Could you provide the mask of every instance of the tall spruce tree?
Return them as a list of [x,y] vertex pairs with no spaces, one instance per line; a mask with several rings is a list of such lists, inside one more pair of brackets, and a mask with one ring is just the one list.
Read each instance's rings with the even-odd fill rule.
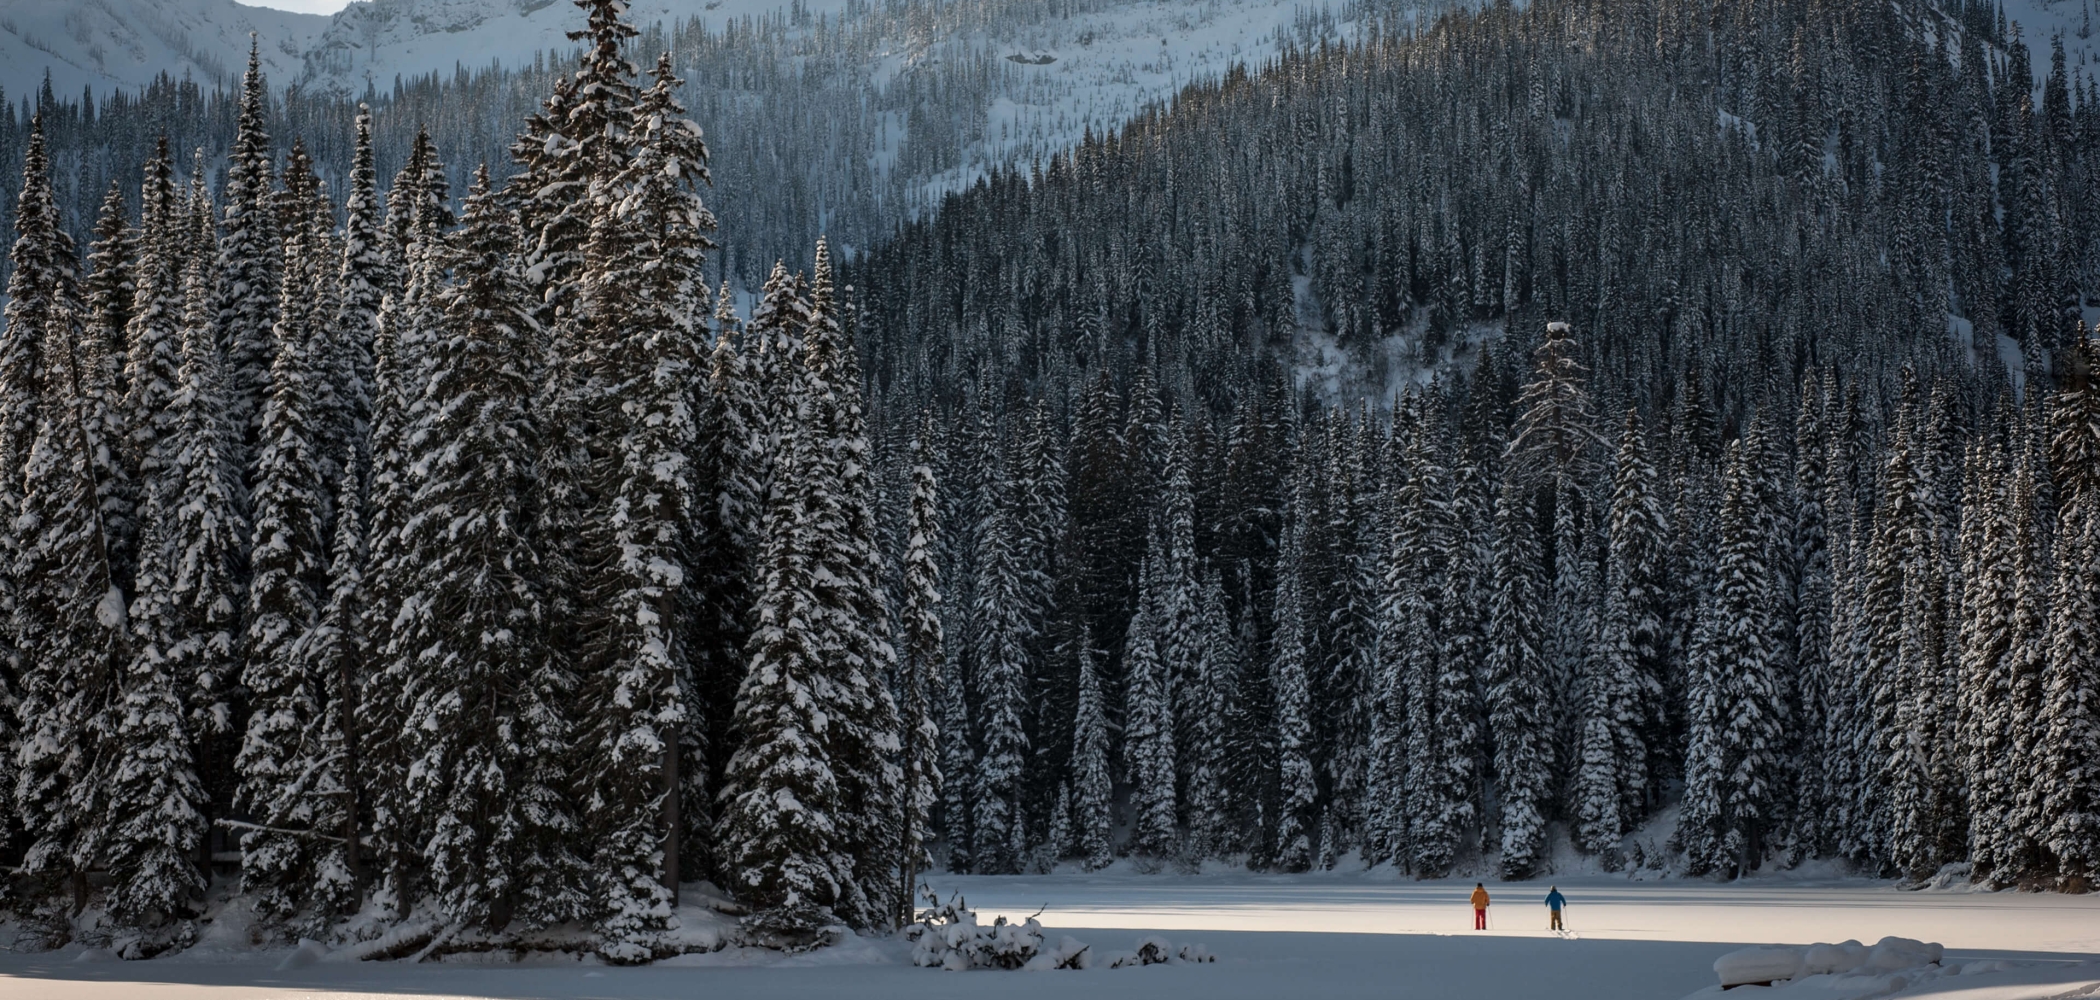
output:
[[1161,614],[1160,578],[1149,560],[1143,565],[1138,609],[1128,629],[1124,653],[1125,677],[1125,773],[1130,788],[1131,854],[1155,860],[1172,858],[1176,848],[1175,748],[1165,663],[1159,651],[1158,624]]
[[1292,527],[1280,555],[1270,667],[1275,702],[1274,719],[1281,791],[1273,840],[1275,865],[1286,871],[1305,871],[1313,862],[1312,826],[1316,792],[1312,763],[1308,756],[1311,741],[1310,700],[1307,677],[1301,578],[1302,528]]
[[328,560],[325,521],[331,485],[322,479],[316,453],[315,397],[318,371],[311,289],[319,263],[308,250],[308,234],[299,233],[287,245],[267,403],[263,408],[256,464],[245,667],[242,676],[251,711],[236,766],[241,780],[234,805],[262,822],[242,835],[244,890],[255,894],[259,913],[280,920],[296,910],[300,890],[308,881],[304,837],[284,832],[282,791],[297,779],[293,762],[299,740],[318,713],[320,695],[295,648],[318,614]]
[[939,492],[928,449],[933,420],[929,415],[911,441],[907,539],[903,560],[904,590],[900,611],[899,704],[902,743],[901,759],[904,775],[902,849],[900,861],[903,917],[911,919],[918,874],[932,862],[927,847],[934,835],[932,821],[941,799],[943,776],[941,768],[941,732],[936,697],[942,685],[942,668],[946,654],[940,613],[942,600],[936,552],[939,541]]
[[1112,859],[1112,793],[1109,762],[1109,736],[1096,652],[1092,648],[1091,637],[1082,626],[1071,653],[1077,660],[1078,683],[1077,710],[1074,725],[1073,770],[1075,794],[1072,804],[1077,853],[1087,868],[1095,871],[1108,865]]
[[976,727],[981,750],[977,766],[977,790],[971,855],[975,872],[987,874],[1019,874],[1024,860],[1026,835],[1022,785],[1029,744],[1024,722],[1028,706],[1026,646],[1030,638],[1007,510],[996,499],[986,525],[978,532],[983,550],[978,568],[976,656],[978,711]]
[[1544,604],[1536,515],[1516,478],[1505,479],[1496,510],[1488,632],[1490,636],[1485,683],[1490,726],[1494,747],[1494,771],[1501,810],[1500,872],[1506,879],[1524,879],[1536,875],[1544,845],[1547,799],[1554,767],[1554,742],[1549,723],[1545,623],[1538,618]]
[[253,42],[243,80],[235,134],[221,199],[216,317],[220,347],[227,359],[226,404],[237,453],[229,457],[244,466],[262,434],[262,411],[272,391],[273,333],[282,299],[282,260],[277,216],[272,207],[273,182],[271,141],[268,130],[270,99],[259,61],[259,42]]

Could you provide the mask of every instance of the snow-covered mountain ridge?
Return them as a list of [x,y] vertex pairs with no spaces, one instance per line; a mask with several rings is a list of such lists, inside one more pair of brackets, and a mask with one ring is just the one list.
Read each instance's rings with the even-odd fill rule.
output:
[[0,85],[10,99],[34,93],[48,76],[55,93],[76,99],[85,87],[103,95],[115,89],[139,89],[163,72],[179,78],[186,75],[208,84],[235,80],[246,61],[252,32],[259,45],[264,67],[273,79],[292,81],[302,69],[304,53],[331,23],[327,17],[243,5],[232,0],[0,0]]
[[[396,78],[526,64],[545,53],[566,52],[576,13],[567,0],[358,0],[329,18],[222,0],[0,0],[0,84],[10,96],[33,93],[47,77],[59,94],[141,88],[162,72],[221,84],[238,74],[252,33],[260,41],[265,69],[273,81],[354,94],[370,86],[385,90]],[[898,59],[926,58],[938,48],[969,42],[1009,47],[1013,62],[1057,74],[1095,77],[1150,96],[1231,61],[1258,62],[1282,35],[1318,24],[1347,26],[1367,5],[1355,0],[1110,0],[1094,3],[1034,4],[1040,15],[1015,17],[993,11],[999,4],[950,5],[949,11],[983,8],[990,14],[977,30],[935,38],[917,30],[899,38]],[[639,24],[697,24],[717,32],[745,18],[776,17],[804,24],[834,26],[875,16],[881,7],[862,0],[633,0],[632,16]],[[2093,0],[2007,0],[2005,12],[2039,51],[2061,36],[2073,68],[2100,62],[2100,48],[2091,26]],[[1448,0],[1421,0],[1422,9],[1449,6]]]

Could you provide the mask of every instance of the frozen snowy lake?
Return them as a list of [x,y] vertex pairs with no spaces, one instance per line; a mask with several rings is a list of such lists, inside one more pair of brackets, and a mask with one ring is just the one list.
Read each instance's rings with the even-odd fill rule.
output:
[[[1039,909],[1052,939],[1068,933],[1104,952],[1130,949],[1141,932],[1158,932],[1176,944],[1202,943],[1218,956],[1218,964],[1077,972],[950,973],[911,967],[898,941],[863,941],[791,960],[741,951],[677,959],[673,967],[613,968],[573,963],[517,965],[322,963],[280,971],[284,953],[195,952],[149,962],[77,961],[78,948],[40,955],[0,954],[0,997],[44,1000],[342,1000],[373,998],[594,998],[644,1000],[717,996],[808,998],[1084,997],[1088,1000],[1177,997],[1223,1000],[1281,998],[1675,1000],[1713,985],[1713,959],[1740,945],[1910,937],[1946,944],[1948,965],[1994,959],[2043,964],[1998,974],[1934,980],[1893,994],[1963,1000],[2021,1000],[2100,995],[2100,931],[2100,898],[2015,893],[1909,892],[1857,880],[1712,882],[1571,877],[1557,883],[1570,899],[1567,938],[1546,931],[1545,883],[1491,884],[1493,929],[1474,933],[1465,898],[1472,881],[1413,882],[1365,872],[1278,876],[1231,873],[1198,876],[1105,874],[1028,877],[933,877],[941,892],[960,890],[985,921],[1001,913],[1020,919]],[[1845,993],[1748,989],[1728,997],[1838,997]]]

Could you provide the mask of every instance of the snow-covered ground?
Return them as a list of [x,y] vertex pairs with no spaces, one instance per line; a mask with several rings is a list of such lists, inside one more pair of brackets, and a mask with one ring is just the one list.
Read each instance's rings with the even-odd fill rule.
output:
[[944,972],[913,967],[901,940],[860,940],[799,957],[744,950],[685,956],[650,968],[611,968],[569,961],[520,964],[287,962],[288,953],[205,948],[149,962],[127,963],[67,949],[40,955],[0,953],[0,997],[70,1000],[341,1000],[356,998],[681,998],[719,996],[842,998],[1197,998],[1217,1000],[1289,998],[1671,1000],[1715,990],[1714,960],[1741,946],[1908,937],[1945,944],[1943,967],[1903,977],[1822,977],[1771,989],[1746,987],[1726,993],[1731,1000],[1851,1000],[1887,996],[1969,1000],[2036,1000],[2099,995],[2100,897],[1946,891],[1912,893],[1861,880],[1757,880],[1736,884],[1582,876],[1557,883],[1570,900],[1567,935],[1547,932],[1543,882],[1487,886],[1495,899],[1492,930],[1472,932],[1465,879],[1418,884],[1383,873],[1147,875],[1113,871],[1036,877],[933,877],[937,890],[962,893],[985,922],[1002,913],[1017,920],[1038,912],[1052,939],[1067,933],[1104,952],[1132,949],[1139,934],[1159,933],[1175,944],[1205,944],[1218,963],[1060,972]]

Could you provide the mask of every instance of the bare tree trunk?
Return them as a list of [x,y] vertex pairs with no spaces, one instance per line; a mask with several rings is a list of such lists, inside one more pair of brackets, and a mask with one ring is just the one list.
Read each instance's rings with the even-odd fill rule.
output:
[[672,906],[676,907],[679,902],[681,806],[680,795],[680,735],[674,726],[671,732],[662,736],[665,745],[662,770],[664,783],[662,824],[663,832],[662,852],[663,856],[662,880],[665,887],[670,893]]

